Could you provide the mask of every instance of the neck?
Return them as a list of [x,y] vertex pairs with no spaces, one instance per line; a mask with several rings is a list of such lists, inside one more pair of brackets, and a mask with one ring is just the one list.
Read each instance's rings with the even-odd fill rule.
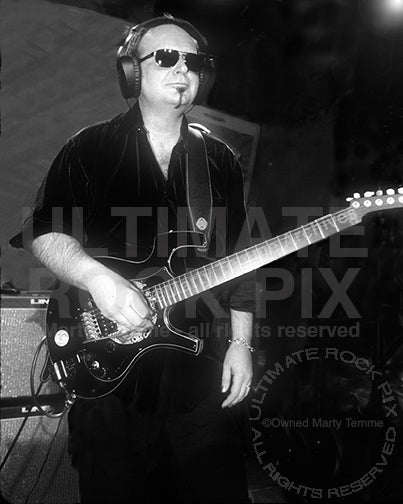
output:
[[139,104],[145,128],[151,133],[167,137],[174,136],[179,136],[180,131],[184,114],[183,111],[179,111],[174,109],[162,109],[157,110],[154,108],[150,108],[146,106],[139,100]]

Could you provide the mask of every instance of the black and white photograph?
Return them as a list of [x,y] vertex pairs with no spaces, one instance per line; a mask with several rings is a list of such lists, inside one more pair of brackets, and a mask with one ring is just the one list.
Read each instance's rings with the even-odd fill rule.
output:
[[0,436],[0,502],[6,504],[285,503],[402,503],[403,495],[403,0],[0,0],[1,253]]

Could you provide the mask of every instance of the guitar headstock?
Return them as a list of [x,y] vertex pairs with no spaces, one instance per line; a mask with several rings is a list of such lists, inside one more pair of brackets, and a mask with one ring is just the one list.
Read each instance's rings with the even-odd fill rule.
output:
[[365,191],[362,197],[359,193],[354,193],[352,197],[345,198],[349,202],[349,206],[357,211],[362,215],[370,212],[396,208],[403,208],[403,186],[396,189],[391,188],[384,191],[380,190],[374,191]]

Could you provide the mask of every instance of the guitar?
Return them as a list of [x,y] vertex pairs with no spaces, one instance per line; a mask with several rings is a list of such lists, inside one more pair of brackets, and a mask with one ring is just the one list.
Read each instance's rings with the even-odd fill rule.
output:
[[[307,224],[228,256],[175,276],[173,265],[175,254],[184,247],[200,248],[203,233],[187,232],[168,232],[162,237],[168,241],[170,253],[164,263],[157,256],[157,244],[146,260],[139,262],[110,257],[96,257],[99,261],[131,281],[140,288],[154,311],[154,328],[146,334],[131,333],[129,342],[122,343],[118,338],[123,332],[115,323],[103,316],[87,292],[61,283],[53,290],[49,300],[46,321],[46,334],[53,379],[73,396],[90,399],[106,396],[117,388],[125,378],[133,366],[145,353],[157,348],[167,348],[181,350],[198,356],[202,351],[204,340],[200,333],[196,335],[189,324],[194,320],[184,313],[184,302],[190,298],[200,299],[207,291],[312,244],[318,242],[359,223],[366,214],[374,211],[403,207],[403,187],[395,191],[389,188],[384,195],[382,191],[364,193],[363,198],[358,194],[348,199],[349,207],[317,219]],[[191,237],[191,243],[184,244],[184,235]]]

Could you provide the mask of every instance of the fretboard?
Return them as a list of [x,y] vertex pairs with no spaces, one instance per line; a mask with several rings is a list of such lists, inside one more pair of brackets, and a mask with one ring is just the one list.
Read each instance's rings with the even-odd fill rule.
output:
[[357,224],[361,221],[361,216],[351,207],[332,214],[329,214],[298,228],[252,246],[228,256],[163,282],[147,289],[156,301],[160,309],[166,308],[186,299],[241,276],[308,246],[327,238],[341,231]]

